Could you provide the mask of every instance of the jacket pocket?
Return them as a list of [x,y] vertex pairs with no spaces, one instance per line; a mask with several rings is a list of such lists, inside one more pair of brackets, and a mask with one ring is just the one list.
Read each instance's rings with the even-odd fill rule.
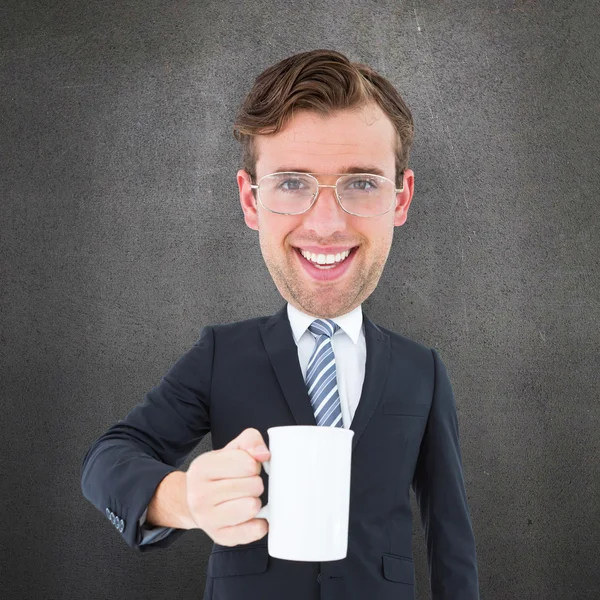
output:
[[213,551],[209,557],[207,569],[207,575],[210,577],[222,577],[253,574],[265,572],[268,564],[268,553],[267,544],[261,546],[245,547],[238,548],[234,547],[223,550]]
[[383,403],[383,414],[390,414],[406,416],[423,417],[427,417],[430,409],[430,404],[413,404],[405,402],[392,402],[388,401]]
[[414,570],[414,562],[410,559],[390,554],[383,554],[382,557],[384,577],[389,580],[406,584],[414,585],[415,581]]

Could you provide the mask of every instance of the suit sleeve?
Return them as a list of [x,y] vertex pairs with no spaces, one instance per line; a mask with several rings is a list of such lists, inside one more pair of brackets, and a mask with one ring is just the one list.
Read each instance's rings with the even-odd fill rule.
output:
[[167,474],[178,469],[188,455],[210,430],[210,390],[214,348],[214,333],[212,327],[204,327],[192,348],[182,355],[161,379],[159,384],[146,393],[144,400],[134,407],[124,418],[113,425],[91,445],[81,464],[81,486],[84,497],[106,516],[128,545],[141,552],[169,547],[188,530],[170,528],[142,529],[148,505],[158,485]]
[[454,395],[446,369],[437,351],[432,348],[434,372],[434,389],[431,409],[423,438],[412,484],[420,509],[421,519],[426,537],[432,600],[479,600],[478,573],[475,542],[464,483],[458,424]]
[[171,527],[151,526],[146,523],[147,511],[147,507],[139,521],[139,525],[141,534],[140,545],[155,543],[169,535],[171,533],[178,530]]

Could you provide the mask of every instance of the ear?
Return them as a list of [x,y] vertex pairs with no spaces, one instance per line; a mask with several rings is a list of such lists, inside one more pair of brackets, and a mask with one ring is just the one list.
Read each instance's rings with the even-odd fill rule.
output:
[[251,177],[244,169],[240,169],[237,173],[237,181],[239,190],[241,206],[244,214],[244,219],[248,227],[254,230],[259,230],[258,221],[257,202],[254,195],[255,190],[250,187],[251,183]]
[[404,172],[404,187],[403,191],[396,194],[396,206],[394,210],[394,226],[401,226],[406,222],[408,210],[410,204],[413,196],[414,186],[414,172],[407,168]]

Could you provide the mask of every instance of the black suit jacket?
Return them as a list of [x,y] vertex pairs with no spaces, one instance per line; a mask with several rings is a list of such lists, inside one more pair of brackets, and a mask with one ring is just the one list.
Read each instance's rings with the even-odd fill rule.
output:
[[[348,553],[345,559],[320,563],[291,561],[269,557],[267,550],[268,535],[254,543],[228,547],[214,544],[209,558],[204,600],[365,600],[409,600],[414,598],[414,567],[412,559],[412,521],[409,490],[413,485],[426,535],[432,597],[436,600],[474,600],[479,598],[475,543],[464,484],[455,403],[449,377],[437,351],[374,324],[363,312],[367,353],[363,392],[350,427],[353,431]],[[268,444],[268,427],[284,425],[316,425],[300,366],[285,304],[275,315],[203,328],[196,343],[170,368],[161,380],[125,418],[109,428],[89,449],[82,463],[82,490],[85,497],[110,518],[128,545],[144,553],[171,546],[187,530],[176,530],[159,542],[141,546],[138,522],[162,478],[178,468],[207,432],[211,432],[213,449],[220,449],[249,426],[259,430]],[[264,484],[263,504],[268,501],[268,477],[262,469]]]

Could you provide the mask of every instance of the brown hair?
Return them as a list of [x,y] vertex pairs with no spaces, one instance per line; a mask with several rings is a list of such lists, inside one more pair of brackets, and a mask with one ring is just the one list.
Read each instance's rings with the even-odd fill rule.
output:
[[398,92],[389,81],[377,73],[366,64],[350,62],[346,56],[334,50],[318,49],[293,55],[269,67],[257,77],[252,88],[241,105],[234,123],[233,136],[242,144],[242,159],[243,167],[256,183],[256,163],[258,159],[254,136],[278,133],[292,117],[294,109],[308,109],[322,116],[330,115],[333,111],[351,108],[360,108],[374,100],[390,119],[397,133],[395,148],[396,187],[400,186],[402,179],[401,173],[407,168],[409,155],[413,140],[414,126],[411,112]]

